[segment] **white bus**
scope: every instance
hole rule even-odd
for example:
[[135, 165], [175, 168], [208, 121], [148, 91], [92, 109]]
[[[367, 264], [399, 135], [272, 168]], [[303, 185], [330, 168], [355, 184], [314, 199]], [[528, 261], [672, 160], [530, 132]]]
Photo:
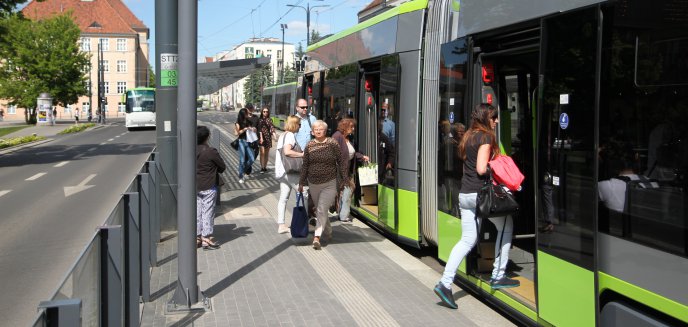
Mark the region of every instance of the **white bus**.
[[125, 126], [131, 131], [133, 128], [156, 127], [155, 98], [155, 88], [139, 87], [140, 88], [128, 89], [124, 95], [125, 109], [126, 113], [125, 120]]

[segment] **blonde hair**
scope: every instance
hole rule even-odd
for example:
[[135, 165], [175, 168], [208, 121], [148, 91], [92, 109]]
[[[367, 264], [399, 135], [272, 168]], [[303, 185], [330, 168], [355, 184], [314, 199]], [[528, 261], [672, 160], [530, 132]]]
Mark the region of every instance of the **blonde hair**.
[[299, 125], [302, 119], [295, 115], [289, 115], [287, 119], [284, 127], [285, 131], [291, 132], [293, 133], [298, 131], [299, 129]]
[[312, 130], [316, 129], [314, 128], [317, 127], [321, 127], [325, 129], [326, 131], [328, 126], [326, 122], [322, 120], [316, 120], [312, 125]]

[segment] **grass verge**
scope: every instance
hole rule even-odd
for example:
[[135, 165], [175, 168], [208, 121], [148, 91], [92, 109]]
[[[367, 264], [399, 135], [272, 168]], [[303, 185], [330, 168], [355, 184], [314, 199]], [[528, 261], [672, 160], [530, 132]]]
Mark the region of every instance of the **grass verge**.
[[4, 127], [0, 128], [0, 137], [10, 134], [22, 129], [29, 127], [29, 125], [19, 125], [21, 126], [16, 126]]
[[2, 149], [27, 143], [45, 139], [45, 138], [46, 137], [42, 136], [30, 135], [32, 136], [17, 137], [5, 139], [0, 139], [0, 149]]
[[59, 132], [58, 134], [67, 134], [80, 132], [88, 128], [95, 126], [95, 123], [87, 123], [83, 124], [76, 124], [69, 127]]

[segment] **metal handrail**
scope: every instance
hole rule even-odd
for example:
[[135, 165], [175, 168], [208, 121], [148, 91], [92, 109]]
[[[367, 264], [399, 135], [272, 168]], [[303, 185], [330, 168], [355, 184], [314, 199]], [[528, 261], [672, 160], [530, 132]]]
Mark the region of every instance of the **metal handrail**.
[[[96, 326], [115, 321], [135, 326], [139, 324], [138, 314], [127, 309], [137, 307], [140, 297], [145, 301], [150, 298], [150, 290], [134, 291], [130, 285], [149, 285], [141, 280], [150, 277], [140, 272], [151, 268], [155, 260], [155, 245], [159, 239], [152, 242], [155, 237], [159, 238], [160, 231], [153, 231], [150, 227], [159, 227], [159, 190], [161, 183], [158, 174], [158, 164], [154, 149], [142, 167], [125, 189], [123, 195], [99, 228], [94, 233], [48, 301], [42, 302], [38, 307], [38, 313], [32, 326], [57, 326], [61, 324], [70, 324], [76, 321], [81, 325]], [[58, 322], [48, 320], [50, 310], [60, 311]], [[81, 298], [76, 298], [73, 290], [79, 291], [84, 289], [94, 291]], [[86, 308], [95, 315], [86, 316], [82, 323], [81, 313]], [[148, 195], [156, 196], [146, 203], [143, 196], [144, 188]], [[94, 269], [96, 273], [91, 275], [81, 273], [89, 268]], [[84, 284], [78, 283], [84, 275], [89, 281]], [[143, 246], [142, 242], [148, 242], [153, 248]], [[114, 246], [109, 249], [110, 241]], [[146, 176], [145, 180], [139, 176]], [[76, 301], [64, 301], [68, 299]]]

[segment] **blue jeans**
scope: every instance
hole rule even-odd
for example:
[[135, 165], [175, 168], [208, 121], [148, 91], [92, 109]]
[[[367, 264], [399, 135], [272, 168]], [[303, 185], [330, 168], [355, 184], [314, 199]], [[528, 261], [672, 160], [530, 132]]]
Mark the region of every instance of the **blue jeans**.
[[245, 139], [239, 139], [239, 177], [243, 179], [245, 168], [252, 166], [253, 162], [254, 162], [255, 158], [253, 151], [248, 143]]
[[[445, 287], [450, 288], [457, 270], [460, 264], [468, 253], [476, 245], [478, 229], [482, 219], [476, 217], [476, 213], [477, 193], [459, 193], [459, 206], [461, 214], [461, 219], [462, 233], [460, 241], [454, 246], [447, 261], [441, 282]], [[496, 255], [491, 279], [501, 279], [505, 274], [513, 232], [513, 222], [511, 216], [504, 217], [499, 217], [489, 218], [495, 225], [498, 232], [496, 239], [495, 250]]]
[[339, 201], [340, 206], [339, 219], [342, 220], [347, 220], [350, 213], [350, 207], [352, 190], [349, 186], [345, 186], [342, 191], [341, 193], [340, 202]]

